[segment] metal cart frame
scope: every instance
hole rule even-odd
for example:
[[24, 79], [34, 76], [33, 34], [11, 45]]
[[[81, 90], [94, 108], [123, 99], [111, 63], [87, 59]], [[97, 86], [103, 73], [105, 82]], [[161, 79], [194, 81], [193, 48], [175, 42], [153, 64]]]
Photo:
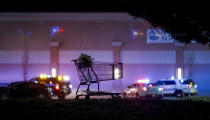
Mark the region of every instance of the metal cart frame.
[[[81, 63], [79, 59], [72, 60], [72, 62], [74, 62], [78, 75], [79, 75], [80, 83], [77, 88], [76, 93], [76, 98], [74, 99], [79, 99], [80, 96], [85, 96], [85, 99], [90, 99], [90, 96], [96, 96], [109, 95], [114, 99], [121, 98], [119, 95], [123, 93], [116, 93], [110, 92], [100, 91], [100, 82], [103, 81], [113, 80], [117, 80], [114, 75], [115, 74], [114, 71], [116, 68], [119, 69], [120, 73], [119, 74], [119, 78], [117, 79], [121, 79], [123, 76], [123, 74], [122, 63], [117, 63], [117, 64], [105, 62], [94, 62], [91, 64], [86, 64]], [[97, 91], [91, 91], [90, 88], [91, 84], [97, 84]], [[80, 90], [81, 85], [82, 86], [87, 86], [87, 89], [85, 90]]]

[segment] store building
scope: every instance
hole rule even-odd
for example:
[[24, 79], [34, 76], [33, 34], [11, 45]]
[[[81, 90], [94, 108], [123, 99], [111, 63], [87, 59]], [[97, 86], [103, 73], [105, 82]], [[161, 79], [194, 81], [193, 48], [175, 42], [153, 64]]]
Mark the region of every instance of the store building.
[[[78, 85], [79, 81], [75, 67], [71, 60], [76, 59], [82, 53], [88, 54], [98, 61], [111, 62], [123, 62], [123, 79], [116, 81], [110, 81], [102, 83], [102, 88], [107, 89], [115, 89], [122, 90], [137, 80], [148, 78], [152, 82], [156, 81], [160, 79], [175, 77], [188, 78], [192, 78], [198, 85], [198, 92], [205, 94], [210, 93], [210, 52], [208, 46], [194, 43], [187, 45], [183, 45], [174, 41], [169, 39], [169, 35], [164, 32], [160, 29], [153, 29], [149, 23], [142, 19], [135, 19], [127, 13], [0, 13], [0, 78], [0, 82], [8, 82], [18, 81], [35, 77], [42, 73], [50, 74], [52, 68], [56, 68], [58, 74], [70, 76], [70, 80], [75, 88]], [[178, 68], [183, 73], [181, 76], [177, 74]]]

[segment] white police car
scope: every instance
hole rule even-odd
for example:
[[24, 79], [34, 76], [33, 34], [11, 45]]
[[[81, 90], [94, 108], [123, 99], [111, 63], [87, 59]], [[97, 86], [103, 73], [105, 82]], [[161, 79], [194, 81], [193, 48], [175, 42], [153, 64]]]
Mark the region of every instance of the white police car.
[[197, 95], [197, 86], [193, 80], [191, 79], [188, 79], [184, 80], [180, 80], [180, 81], [182, 88], [189, 89], [189, 91], [188, 91], [190, 95]]
[[160, 98], [162, 98], [163, 94], [163, 88], [160, 87], [156, 85], [150, 84], [152, 83], [148, 83], [136, 82], [138, 83], [134, 83], [130, 86], [127, 86], [129, 87], [125, 89], [123, 93], [124, 97], [125, 98], [134, 97], [138, 98], [145, 97]]
[[175, 80], [160, 80], [155, 83], [153, 84], [158, 86], [162, 88], [163, 88], [163, 94], [164, 96], [171, 95], [175, 95], [177, 97], [183, 97], [187, 95], [196, 95], [197, 93], [197, 86], [194, 82], [187, 80], [179, 80], [181, 81]]

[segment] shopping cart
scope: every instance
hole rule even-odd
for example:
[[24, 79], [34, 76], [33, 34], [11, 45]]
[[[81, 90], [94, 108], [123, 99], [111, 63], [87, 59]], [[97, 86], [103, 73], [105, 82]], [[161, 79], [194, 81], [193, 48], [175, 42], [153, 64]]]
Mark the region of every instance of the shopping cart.
[[[106, 62], [100, 62], [92, 61], [91, 64], [84, 63], [79, 60], [81, 59], [75, 59], [77, 60], [72, 60], [74, 63], [79, 76], [80, 82], [76, 91], [76, 98], [74, 99], [79, 99], [80, 96], [85, 96], [85, 99], [90, 99], [90, 96], [95, 96], [110, 95], [113, 99], [117, 99], [120, 98], [120, 92], [110, 92], [100, 91], [100, 82], [105, 81], [114, 80], [118, 80], [122, 78], [123, 77], [122, 64], [123, 63], [117, 63], [117, 64]], [[90, 88], [91, 84], [97, 84], [97, 90], [90, 90]], [[82, 86], [86, 86], [86, 88], [82, 90], [82, 89], [79, 88]]]

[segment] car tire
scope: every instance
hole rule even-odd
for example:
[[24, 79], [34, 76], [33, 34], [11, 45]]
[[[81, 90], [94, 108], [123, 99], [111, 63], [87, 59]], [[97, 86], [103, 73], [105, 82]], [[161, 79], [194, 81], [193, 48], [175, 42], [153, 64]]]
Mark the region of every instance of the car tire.
[[162, 95], [158, 95], [157, 97], [156, 95], [156, 99], [162, 99], [163, 96]]
[[112, 99], [116, 99], [115, 100], [119, 98], [118, 95], [112, 95]]
[[64, 99], [65, 97], [65, 95], [63, 94], [59, 94], [58, 97], [60, 99]]
[[183, 91], [182, 90], [178, 90], [175, 92], [175, 96], [178, 98], [180, 98], [184, 97]]
[[90, 100], [90, 95], [86, 95], [85, 98], [85, 100]]
[[126, 97], [126, 93], [124, 91], [123, 96], [125, 100]]
[[139, 99], [140, 95], [137, 91], [136, 96], [137, 99], [138, 97]]

